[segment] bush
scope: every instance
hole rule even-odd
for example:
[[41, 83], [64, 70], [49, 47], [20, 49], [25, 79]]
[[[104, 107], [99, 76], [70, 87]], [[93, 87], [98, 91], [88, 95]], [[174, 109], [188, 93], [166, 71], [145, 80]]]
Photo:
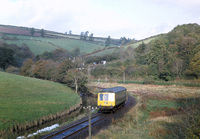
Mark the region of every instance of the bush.
[[191, 138], [195, 139], [199, 139], [200, 135], [200, 119], [196, 120], [196, 121], [191, 127], [187, 128], [186, 135], [185, 133], [186, 139], [191, 139]]
[[143, 84], [155, 84], [155, 82], [153, 78], [151, 77], [146, 77], [143, 82]]
[[167, 69], [163, 69], [165, 70], [162, 70], [159, 76], [160, 79], [167, 81], [171, 80], [171, 74]]
[[184, 73], [185, 78], [188, 79], [193, 79], [191, 80], [195, 79], [198, 79], [198, 77], [197, 73], [194, 72], [190, 70], [186, 70]]
[[6, 72], [15, 74], [19, 74], [19, 68], [13, 66], [9, 66], [6, 70]]

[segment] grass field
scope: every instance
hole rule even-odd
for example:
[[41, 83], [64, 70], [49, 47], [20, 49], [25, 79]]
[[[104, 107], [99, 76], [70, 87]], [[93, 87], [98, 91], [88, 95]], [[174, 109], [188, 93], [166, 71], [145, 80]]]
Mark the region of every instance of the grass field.
[[[124, 117], [120, 119], [112, 119], [112, 125], [108, 127], [108, 129], [102, 131], [93, 137], [95, 139], [107, 138], [126, 139], [138, 138], [139, 139], [152, 139], [159, 138], [165, 139], [172, 138], [185, 138], [189, 128], [193, 127], [196, 123], [197, 119], [200, 119], [200, 87], [191, 87], [171, 85], [172, 86], [155, 85], [129, 84], [107, 83], [100, 83], [99, 86], [97, 87], [108, 87], [121, 86], [126, 87], [130, 95], [134, 96], [137, 101], [137, 105], [130, 110]], [[95, 86], [99, 84], [95, 82], [89, 84], [92, 86]], [[199, 132], [200, 131], [200, 127], [195, 126]]]
[[[99, 51], [89, 54], [89, 56], [92, 56], [103, 57], [109, 54], [111, 54], [117, 50], [119, 48], [115, 47], [117, 48], [104, 49], [106, 50]], [[87, 56], [88, 56], [88, 55], [87, 54]]]
[[6, 43], [11, 44], [16, 44], [20, 46], [24, 43], [27, 44], [27, 45], [30, 49], [35, 55], [41, 54], [46, 51], [49, 52], [58, 48], [62, 48], [70, 51], [76, 48], [80, 48], [80, 51], [87, 54], [90, 53], [92, 53], [94, 51], [100, 50], [104, 48], [104, 46], [89, 42], [90, 41], [85, 41], [72, 39], [62, 38], [45, 38], [37, 37], [14, 35], [6, 35], [12, 38], [16, 36], [19, 39], [17, 40], [4, 40]]
[[9, 132], [7, 131], [19, 130], [25, 126], [31, 126], [31, 124], [37, 124], [50, 117], [53, 119], [55, 116], [59, 116], [60, 112], [68, 111], [71, 107], [76, 105], [80, 103], [80, 97], [72, 90], [66, 86], [58, 83], [36, 79], [15, 75], [10, 74], [2, 72], [0, 72], [0, 135]]
[[141, 40], [137, 42], [130, 44], [128, 44], [121, 47], [125, 48], [131, 47], [136, 48], [137, 47], [144, 42], [146, 44], [153, 40], [157, 38], [158, 37], [153, 37], [143, 40]]

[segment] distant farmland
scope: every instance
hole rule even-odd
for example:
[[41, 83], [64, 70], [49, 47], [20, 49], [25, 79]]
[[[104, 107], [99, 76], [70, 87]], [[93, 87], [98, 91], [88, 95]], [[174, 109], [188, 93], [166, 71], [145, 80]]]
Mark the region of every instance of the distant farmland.
[[[31, 34], [30, 35], [30, 30], [27, 29], [29, 28], [19, 27], [15, 27], [11, 26], [13, 27], [9, 26], [0, 26], [0, 32], [3, 33], [11, 34], [20, 35], [26, 35], [30, 36]], [[36, 32], [35, 34], [34, 32], [34, 36], [40, 36], [40, 34]]]
[[[23, 44], [27, 44], [27, 45], [30, 49], [35, 55], [41, 54], [46, 51], [49, 52], [56, 49], [61, 48], [68, 50], [72, 50], [76, 48], [80, 48], [80, 51], [87, 54], [97, 50], [102, 50], [100, 49], [106, 48], [104, 46], [92, 43], [85, 41], [72, 39], [62, 38], [43, 38], [39, 37], [23, 36], [16, 36], [18, 39], [19, 40], [4, 40], [6, 43], [11, 44], [16, 44], [20, 46]], [[10, 37], [16, 37], [14, 36], [16, 35], [6, 35]]]
[[[42, 30], [38, 29], [35, 29], [35, 33], [31, 37], [30, 28], [12, 26], [0, 25], [0, 41], [4, 42], [8, 44], [15, 44], [19, 46], [26, 44], [35, 55], [41, 54], [45, 52], [46, 51], [48, 52], [61, 48], [69, 51], [75, 49], [75, 48], [79, 48], [81, 52], [85, 54], [89, 54], [100, 50], [103, 50], [105, 47], [104, 42], [105, 44], [105, 38], [102, 38], [94, 37], [94, 41], [86, 41], [80, 40], [80, 36], [78, 35], [72, 35], [61, 33], [50, 31], [45, 30], [45, 37], [39, 37], [41, 36], [40, 31]], [[116, 45], [112, 45], [112, 47], [115, 46]]]

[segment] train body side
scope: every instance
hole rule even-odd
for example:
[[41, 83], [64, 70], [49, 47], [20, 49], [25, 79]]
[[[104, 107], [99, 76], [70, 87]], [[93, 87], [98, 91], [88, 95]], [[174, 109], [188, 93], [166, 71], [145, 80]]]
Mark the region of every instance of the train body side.
[[127, 98], [127, 95], [126, 88], [122, 87], [115, 87], [113, 88], [108, 88], [101, 90], [98, 94], [98, 99], [97, 104], [99, 107], [101, 111], [112, 111], [112, 110], [117, 108], [120, 105], [124, 104]]

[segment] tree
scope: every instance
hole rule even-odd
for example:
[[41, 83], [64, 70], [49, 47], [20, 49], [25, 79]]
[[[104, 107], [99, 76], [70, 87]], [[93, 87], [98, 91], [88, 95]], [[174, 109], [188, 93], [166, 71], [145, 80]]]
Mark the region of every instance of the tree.
[[127, 44], [127, 43], [131, 42], [131, 39], [130, 38], [126, 39], [126, 37], [121, 37], [119, 41], [120, 44], [123, 45]]
[[48, 62], [44, 60], [40, 60], [38, 61], [37, 61], [34, 67], [33, 72], [34, 77], [43, 79], [47, 79], [47, 72], [48, 72], [46, 68], [48, 64]]
[[58, 67], [58, 73], [57, 78], [58, 82], [63, 83], [65, 83], [63, 79], [64, 79], [67, 74], [68, 70], [76, 68], [75, 67], [75, 66], [73, 62], [69, 60], [66, 60], [62, 62]]
[[29, 78], [32, 74], [32, 69], [33, 63], [32, 59], [26, 59], [28, 60], [24, 61], [23, 65], [20, 70], [20, 75], [27, 76], [29, 76]]
[[57, 81], [57, 63], [52, 61], [53, 60], [40, 60], [36, 62], [34, 66], [32, 71], [32, 75], [36, 78], [42, 78], [40, 79], [50, 80]]
[[84, 32], [81, 32], [80, 37], [81, 40], [84, 40]]
[[88, 33], [90, 32], [86, 31], [84, 35], [84, 40], [87, 40], [88, 36]]
[[31, 35], [32, 36], [33, 36], [35, 32], [35, 29], [33, 28], [32, 27], [30, 31]]
[[45, 31], [44, 33], [44, 29], [42, 29], [40, 33], [41, 33], [41, 37], [44, 37]]
[[173, 58], [172, 65], [172, 72], [179, 78], [180, 77], [184, 67], [184, 61], [182, 59], [176, 58], [174, 60]]
[[146, 46], [144, 42], [141, 43], [143, 44], [141, 44], [136, 48], [135, 49], [136, 52], [139, 53], [144, 53], [144, 52], [146, 48]]
[[195, 45], [196, 41], [194, 38], [190, 37], [184, 37], [181, 41], [180, 45], [178, 49], [179, 54], [178, 52], [180, 58], [184, 60], [185, 60], [185, 61], [188, 65], [191, 58], [192, 54], [193, 47], [194, 49], [194, 43]]
[[111, 37], [109, 35], [105, 42], [105, 45], [106, 47], [110, 45], [111, 41]]
[[11, 49], [6, 48], [2, 47], [0, 47], [0, 67], [4, 69], [6, 69], [8, 66], [13, 64], [14, 62], [14, 56], [15, 52]]
[[[151, 49], [149, 53], [147, 53], [147, 64], [149, 65], [150, 69], [151, 72], [153, 76], [156, 76], [160, 78], [161, 79], [167, 80], [171, 77], [168, 76], [171, 76], [171, 73], [169, 73], [169, 67], [171, 67], [172, 61], [171, 63], [172, 59], [171, 56], [167, 48], [167, 46], [164, 41], [160, 40], [155, 40], [152, 44]], [[157, 76], [157, 73], [159, 73], [159, 76]]]
[[192, 74], [195, 74], [197, 78], [200, 76], [200, 50], [199, 52], [195, 54], [195, 55], [192, 59], [189, 65], [189, 69], [194, 73]]
[[87, 78], [84, 74], [83, 72], [82, 72], [78, 69], [72, 69], [68, 71], [66, 76], [65, 76], [64, 80], [69, 87], [74, 88], [75, 88], [75, 92], [78, 93], [78, 90], [84, 87], [87, 82]]
[[31, 50], [30, 49], [27, 45], [23, 43], [21, 46], [14, 45], [12, 44], [8, 46], [10, 49], [11, 49], [15, 52], [14, 57], [14, 63], [13, 65], [17, 67], [21, 67], [24, 61], [28, 59], [28, 58], [33, 59], [35, 57]]
[[91, 33], [89, 37], [89, 41], [94, 41], [93, 33]]
[[53, 60], [58, 61], [62, 61], [71, 57], [70, 51], [69, 53], [67, 50], [60, 48], [58, 49], [56, 49], [51, 52], [52, 54], [52, 56]]

